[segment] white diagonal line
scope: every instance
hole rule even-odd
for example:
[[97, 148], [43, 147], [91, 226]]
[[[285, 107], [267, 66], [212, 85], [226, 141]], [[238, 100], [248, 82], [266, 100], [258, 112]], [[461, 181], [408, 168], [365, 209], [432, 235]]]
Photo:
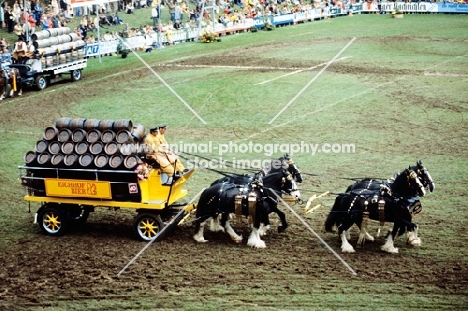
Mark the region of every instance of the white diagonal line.
[[[323, 63], [304, 69], [297, 70], [293, 72], [285, 74], [275, 78], [258, 83], [254, 84], [255, 85], [260, 85], [268, 83], [276, 80], [282, 78], [286, 77], [293, 74], [299, 73], [304, 71], [308, 71], [325, 65], [328, 63]], [[342, 57], [342, 58], [335, 60], [337, 61], [342, 60], [347, 58], [349, 57]]]
[[306, 228], [310, 231], [318, 238], [320, 242], [326, 246], [332, 253], [335, 257], [339, 259], [343, 264], [353, 275], [357, 275], [357, 274], [342, 257], [331, 248], [315, 231], [312, 227], [299, 216], [296, 211], [295, 211], [275, 192], [273, 192], [282, 203], [285, 206], [304, 224]]
[[[159, 235], [158, 233], [157, 235], [150, 240], [140, 251], [141, 252], [137, 253], [117, 275], [118, 276], [120, 276], [136, 259], [153, 243]], [[190, 202], [186, 204], [189, 205], [193, 203], [197, 197], [201, 195], [201, 193], [206, 189], [204, 188], [201, 190], [200, 190], [198, 194], [190, 200]], [[169, 226], [170, 225], [165, 225], [167, 226], [161, 229], [163, 230]], [[163, 231], [159, 232], [162, 233], [162, 232]]]
[[283, 108], [268, 124], [272, 124], [292, 103], [313, 83], [338, 57], [353, 43], [356, 38], [355, 36], [331, 61], [330, 60], [327, 64], [302, 90], [284, 107]]
[[[207, 124], [204, 120], [183, 98], [179, 96], [177, 92], [173, 90], [171, 86], [165, 82], [165, 80], [142, 59], [140, 55], [134, 51], [131, 52], [151, 71], [168, 89], [186, 106], [203, 124]], [[117, 38], [131, 50], [130, 46], [120, 37], [118, 35]]]

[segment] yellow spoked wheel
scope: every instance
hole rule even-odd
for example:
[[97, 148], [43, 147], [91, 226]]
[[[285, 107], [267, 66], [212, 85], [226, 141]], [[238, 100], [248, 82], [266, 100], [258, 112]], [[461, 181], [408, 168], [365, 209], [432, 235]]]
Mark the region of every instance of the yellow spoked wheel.
[[42, 231], [47, 234], [52, 235], [61, 235], [65, 230], [66, 225], [65, 222], [64, 215], [59, 209], [52, 207], [45, 207], [39, 214], [38, 220]]
[[141, 213], [135, 218], [134, 229], [136, 234], [139, 239], [144, 241], [148, 241], [152, 239], [157, 235], [164, 225], [159, 215], [150, 213]]

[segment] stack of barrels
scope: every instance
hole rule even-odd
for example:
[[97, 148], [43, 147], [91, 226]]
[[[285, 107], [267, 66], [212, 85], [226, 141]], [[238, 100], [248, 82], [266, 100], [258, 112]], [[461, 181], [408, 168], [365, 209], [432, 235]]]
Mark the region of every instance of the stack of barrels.
[[77, 34], [67, 27], [62, 27], [58, 28], [55, 28], [39, 31], [31, 35], [34, 46], [40, 55], [43, 68], [51, 67], [76, 61], [85, 58], [85, 50], [86, 42]]
[[43, 134], [43, 138], [36, 143], [35, 151], [28, 151], [24, 157], [25, 164], [29, 166], [89, 169], [116, 170], [134, 170], [139, 163], [139, 154], [144, 150], [140, 150], [145, 136], [145, 128], [140, 124], [133, 124], [131, 120], [103, 120], [61, 117], [57, 119], [55, 126], [46, 127]]

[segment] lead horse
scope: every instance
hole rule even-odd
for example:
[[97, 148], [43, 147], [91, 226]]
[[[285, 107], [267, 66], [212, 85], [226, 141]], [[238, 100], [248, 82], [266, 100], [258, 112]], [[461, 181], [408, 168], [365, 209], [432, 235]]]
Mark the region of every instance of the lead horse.
[[[393, 180], [384, 180], [380, 181], [375, 179], [367, 178], [350, 185], [345, 192], [349, 192], [353, 190], [361, 189], [378, 190], [382, 187], [392, 187]], [[423, 185], [429, 192], [433, 192], [435, 188], [435, 184], [428, 170], [424, 166], [420, 159], [415, 166], [409, 166], [408, 169], [414, 171], [417, 175]], [[407, 196], [404, 189], [393, 188], [396, 195], [403, 196]]]
[[[269, 223], [268, 216], [270, 213], [277, 210], [278, 199], [277, 190], [264, 186], [262, 179], [257, 175], [258, 178], [249, 183], [242, 185], [231, 183], [217, 183], [203, 191], [197, 205], [195, 225], [196, 229], [193, 238], [198, 242], [207, 242], [204, 237], [204, 226], [209, 221], [221, 217], [221, 226], [224, 232], [228, 233], [233, 241], [240, 243], [242, 240], [242, 236], [236, 234], [230, 224], [230, 215], [235, 214], [240, 217], [244, 216], [250, 217], [252, 224], [252, 231], [248, 239], [247, 245], [257, 248], [266, 248], [265, 242], [260, 237], [262, 234], [261, 226]], [[277, 180], [272, 184], [280, 184], [279, 190], [301, 197], [296, 187], [296, 184], [289, 172], [284, 170], [267, 177]]]
[[22, 96], [22, 86], [20, 74], [19, 70], [15, 68], [9, 68], [8, 71], [8, 77], [7, 79], [6, 74], [4, 69], [0, 69], [0, 100], [3, 100], [6, 96], [7, 88], [8, 90], [7, 86], [10, 85], [11, 89], [9, 94], [10, 98], [14, 96], [15, 91], [17, 91], [18, 96]]
[[[390, 222], [394, 223], [393, 229], [387, 237], [386, 243], [381, 248], [382, 250], [391, 253], [397, 253], [398, 249], [394, 247], [394, 242], [397, 237], [408, 231], [408, 242], [414, 246], [418, 246], [421, 242], [417, 235], [418, 226], [412, 222], [411, 200], [403, 197], [397, 197], [386, 191], [381, 189], [377, 190], [367, 189], [359, 189], [338, 195], [332, 208], [325, 222], [325, 230], [329, 232], [333, 232], [333, 226], [337, 226], [339, 235], [342, 241], [341, 250], [345, 253], [352, 253], [356, 251], [348, 241], [348, 231], [354, 223], [358, 226], [360, 230], [358, 245], [362, 245], [366, 239], [374, 240], [366, 231], [366, 224], [368, 219]], [[398, 175], [393, 183], [393, 187], [406, 191], [414, 196], [419, 196], [423, 197], [425, 193], [424, 187], [417, 175], [413, 170], [406, 169]]]

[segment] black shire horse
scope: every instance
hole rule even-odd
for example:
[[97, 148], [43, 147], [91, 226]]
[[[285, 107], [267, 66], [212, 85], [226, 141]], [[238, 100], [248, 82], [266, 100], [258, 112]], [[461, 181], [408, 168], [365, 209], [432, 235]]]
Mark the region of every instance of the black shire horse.
[[[346, 192], [349, 192], [353, 190], [365, 189], [374, 190], [379, 190], [383, 187], [391, 188], [392, 180], [387, 180], [379, 181], [375, 179], [366, 178], [351, 185], [347, 188]], [[423, 164], [420, 159], [415, 166], [409, 166], [409, 170], [415, 171], [417, 175], [423, 185], [429, 192], [433, 192], [435, 188], [435, 184], [430, 174]], [[406, 188], [400, 189], [395, 188], [391, 190], [397, 195], [405, 197], [409, 195], [403, 192], [408, 190]]]
[[[283, 192], [281, 188], [281, 181], [277, 178], [278, 174], [284, 174], [285, 169], [291, 174], [295, 181], [295, 182], [300, 183], [303, 181], [302, 174], [292, 159], [287, 153], [285, 155], [276, 160], [272, 160], [267, 166], [262, 169], [260, 173], [250, 174], [231, 174], [217, 180], [210, 185], [212, 186], [219, 183], [231, 183], [239, 185], [245, 185], [261, 178], [265, 187], [275, 190], [280, 197], [282, 197]], [[278, 232], [283, 232], [288, 226], [285, 214], [277, 206], [271, 211], [276, 213], [280, 219], [281, 224], [278, 228]], [[217, 219], [213, 219], [213, 222], [210, 227], [210, 231], [220, 231], [220, 228], [217, 222]], [[299, 191], [294, 194], [288, 193], [299, 203], [303, 203]], [[269, 228], [269, 221], [260, 229], [261, 235], [264, 235]], [[290, 189], [297, 190], [296, 186]]]
[[[212, 219], [214, 220], [221, 216], [221, 224], [222, 230], [212, 230], [215, 231], [223, 231], [229, 234], [232, 239], [239, 244], [242, 240], [242, 236], [236, 234], [230, 224], [230, 214], [235, 214], [239, 216], [249, 216], [252, 222], [252, 231], [248, 239], [247, 245], [257, 248], [265, 248], [265, 242], [259, 237], [263, 235], [261, 227], [269, 223], [268, 216], [271, 212], [278, 212], [277, 206], [278, 202], [275, 188], [271, 188], [265, 187], [261, 180], [259, 179], [244, 185], [240, 185], [232, 183], [218, 183], [204, 190], [200, 197], [197, 207], [196, 214], [196, 229], [193, 237], [198, 242], [208, 242], [204, 238], [204, 227], [206, 223]], [[295, 195], [296, 190], [296, 185], [291, 175], [287, 171], [282, 171], [265, 178], [273, 178], [277, 180], [275, 183], [281, 185], [279, 189]]]
[[[302, 183], [303, 179], [302, 175], [300, 171], [292, 159], [288, 154], [286, 154], [278, 159], [273, 160], [265, 167], [261, 170], [260, 174], [264, 177], [270, 174], [281, 171], [285, 169], [293, 176], [294, 180], [298, 183]], [[254, 181], [256, 178], [256, 174], [230, 174], [226, 176], [217, 180], [210, 185], [212, 186], [215, 184], [224, 182], [238, 184], [243, 184]]]
[[[333, 232], [333, 226], [337, 225], [339, 235], [342, 242], [341, 249], [343, 253], [352, 253], [356, 251], [348, 241], [348, 231], [354, 223], [360, 228], [358, 245], [362, 245], [365, 239], [374, 240], [366, 231], [366, 225], [368, 219], [376, 220], [382, 222], [394, 222], [393, 229], [387, 238], [386, 243], [380, 248], [384, 251], [391, 253], [397, 253], [398, 249], [394, 247], [394, 241], [398, 236], [408, 232], [408, 243], [414, 246], [419, 246], [421, 242], [417, 235], [417, 225], [412, 223], [412, 215], [410, 209], [411, 200], [395, 196], [379, 190], [359, 189], [343, 194], [338, 195], [332, 208], [325, 222], [325, 229], [329, 232]], [[396, 177], [393, 186], [401, 190], [405, 189], [414, 191], [413, 196], [425, 196], [424, 187], [417, 175], [414, 171], [407, 169]]]

